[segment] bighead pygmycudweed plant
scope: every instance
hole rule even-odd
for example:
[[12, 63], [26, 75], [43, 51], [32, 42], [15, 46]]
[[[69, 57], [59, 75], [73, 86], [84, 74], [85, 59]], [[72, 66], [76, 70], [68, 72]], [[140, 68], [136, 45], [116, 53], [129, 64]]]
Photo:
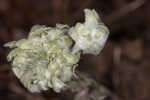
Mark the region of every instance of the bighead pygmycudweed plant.
[[17, 77], [28, 90], [32, 92], [39, 92], [43, 90], [47, 90], [51, 87], [55, 92], [59, 92], [67, 86], [67, 83], [71, 81], [74, 76], [78, 76], [79, 75], [75, 75], [75, 69], [78, 65], [80, 58], [81, 53], [86, 54], [91, 54], [98, 55], [104, 46], [109, 34], [109, 30], [108, 29], [100, 19], [98, 15], [95, 10], [84, 9], [85, 15], [85, 22], [83, 23], [77, 23], [75, 26], [71, 27], [67, 26], [69, 25], [56, 24], [56, 27], [47, 27], [43, 25], [37, 25], [33, 26], [27, 38], [16, 41], [8, 42], [10, 43], [5, 44], [5, 47], [9, 47], [13, 50], [8, 54], [7, 60], [8, 58], [8, 61], [12, 61], [12, 68], [14, 73]]

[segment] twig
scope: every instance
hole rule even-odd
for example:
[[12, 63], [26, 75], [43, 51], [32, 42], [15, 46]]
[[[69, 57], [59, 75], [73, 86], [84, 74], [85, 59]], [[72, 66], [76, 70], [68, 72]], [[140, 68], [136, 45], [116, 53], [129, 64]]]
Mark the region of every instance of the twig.
[[129, 4], [124, 6], [118, 10], [114, 12], [107, 17], [104, 18], [105, 24], [106, 22], [109, 26], [110, 25], [114, 22], [115, 22], [125, 16], [134, 11], [138, 8], [142, 6], [146, 1], [147, 0], [137, 0]]
[[61, 19], [61, 23], [66, 24], [70, 23], [69, 22], [68, 18], [69, 20], [68, 15], [68, 11], [70, 0], [64, 0], [63, 11], [63, 13]]

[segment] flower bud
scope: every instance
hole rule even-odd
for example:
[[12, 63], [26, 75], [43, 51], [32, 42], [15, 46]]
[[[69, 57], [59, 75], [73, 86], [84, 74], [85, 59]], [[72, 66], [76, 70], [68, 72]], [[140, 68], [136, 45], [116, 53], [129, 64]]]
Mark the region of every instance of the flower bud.
[[87, 53], [91, 54], [98, 55], [103, 48], [108, 37], [109, 31], [107, 27], [102, 23], [98, 15], [95, 10], [84, 9], [86, 10], [84, 10], [85, 14], [85, 22], [83, 24], [79, 23], [76, 24], [74, 28], [73, 26], [69, 31], [69, 33], [72, 38], [75, 42], [75, 46], [74, 49], [75, 51], [82, 50], [84, 54], [88, 54]]

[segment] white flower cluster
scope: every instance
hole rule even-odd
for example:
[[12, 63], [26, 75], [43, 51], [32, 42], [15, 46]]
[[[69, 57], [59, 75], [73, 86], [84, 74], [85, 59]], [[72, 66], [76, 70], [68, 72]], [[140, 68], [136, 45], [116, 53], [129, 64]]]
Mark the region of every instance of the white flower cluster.
[[83, 24], [79, 23], [76, 24], [75, 27], [72, 27], [69, 32], [70, 35], [75, 42], [75, 48], [74, 46], [75, 51], [82, 50], [84, 54], [88, 54], [87, 53], [91, 54], [98, 55], [104, 46], [106, 41], [108, 37], [109, 31], [107, 27], [102, 23], [98, 15], [95, 10], [91, 10], [87, 9], [84, 10], [85, 14], [85, 22]]
[[21, 81], [28, 90], [32, 92], [39, 92], [42, 90], [48, 90], [49, 88], [53, 88], [55, 92], [59, 92], [64, 88], [65, 88], [67, 82], [71, 81], [71, 79], [75, 73], [74, 72], [75, 67], [76, 67], [78, 62], [80, 59], [80, 54], [82, 50], [84, 54], [85, 53], [98, 54], [103, 47], [108, 36], [109, 32], [106, 26], [101, 22], [100, 23], [99, 17], [95, 11], [96, 10], [90, 10], [86, 9], [85, 11], [85, 15], [86, 19], [85, 23], [83, 24], [78, 23], [75, 27], [69, 28], [69, 26], [60, 24], [57, 24], [56, 27], [49, 27], [37, 25], [32, 28], [27, 39], [24, 39], [17, 41], [10, 42], [4, 45], [13, 49], [9, 54], [7, 58], [8, 58], [8, 61], [12, 61], [13, 71], [15, 74]]

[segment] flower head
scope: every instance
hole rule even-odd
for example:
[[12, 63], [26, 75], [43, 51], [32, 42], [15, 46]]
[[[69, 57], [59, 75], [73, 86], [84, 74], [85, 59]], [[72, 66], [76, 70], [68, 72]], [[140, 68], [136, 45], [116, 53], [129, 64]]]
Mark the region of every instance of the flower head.
[[58, 92], [65, 86], [65, 82], [70, 81], [73, 74], [73, 70], [79, 60], [80, 56], [80, 52], [73, 54], [70, 50], [71, 44], [72, 46], [72, 41], [70, 37], [66, 34], [68, 28], [70, 28], [66, 25], [58, 25], [54, 28], [42, 26], [37, 25], [32, 28], [30, 33], [27, 39], [23, 39], [18, 41], [14, 41], [6, 44], [4, 45], [14, 49], [9, 53], [8, 58], [9, 61], [13, 60], [13, 70], [16, 76], [19, 78], [26, 88], [32, 92], [39, 92], [42, 90], [47, 90], [48, 88], [52, 88], [57, 92]]
[[76, 24], [74, 28], [73, 26], [69, 31], [69, 33], [74, 41], [75, 41], [75, 48], [73, 48], [77, 51], [78, 50], [82, 50], [84, 54], [88, 53], [96, 55], [98, 55], [104, 46], [106, 41], [108, 37], [109, 31], [107, 27], [103, 24], [95, 10], [84, 9], [86, 10], [84, 10], [85, 14], [85, 22], [83, 24], [79, 23]]

